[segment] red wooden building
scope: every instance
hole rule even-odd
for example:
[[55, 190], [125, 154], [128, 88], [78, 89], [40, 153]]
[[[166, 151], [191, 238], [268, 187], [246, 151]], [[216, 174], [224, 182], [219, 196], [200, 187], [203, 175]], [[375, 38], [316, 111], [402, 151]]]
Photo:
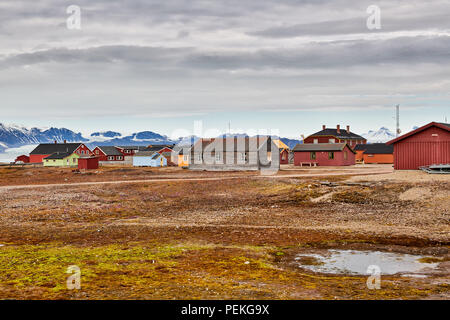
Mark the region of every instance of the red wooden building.
[[312, 164], [322, 166], [340, 166], [355, 165], [355, 152], [345, 143], [309, 143], [307, 144], [298, 144], [293, 148], [294, 156], [294, 165], [299, 166], [306, 164]]
[[29, 163], [30, 161], [30, 157], [25, 155], [21, 155], [19, 156], [15, 159], [15, 163], [21, 162], [25, 163]]
[[289, 164], [289, 151], [287, 149], [283, 148], [279, 148], [280, 156], [280, 164]]
[[93, 151], [94, 156], [98, 157], [100, 162], [101, 161], [124, 161], [124, 153], [121, 152], [117, 147], [111, 146], [97, 146]]
[[55, 153], [76, 153], [81, 156], [87, 155], [88, 156], [92, 155], [92, 151], [86, 146], [82, 143], [66, 143], [66, 141], [63, 143], [57, 143], [56, 141], [53, 143], [41, 144], [36, 147], [30, 154], [30, 163], [42, 163], [43, 159]]
[[83, 170], [98, 169], [99, 167], [99, 158], [97, 157], [80, 157], [78, 160], [78, 168], [79, 170]]
[[340, 124], [335, 128], [327, 128], [323, 124], [322, 130], [315, 133], [311, 135], [304, 139], [304, 144], [321, 143], [344, 143], [348, 144], [352, 149], [358, 144], [365, 144], [368, 142], [365, 138], [350, 131], [350, 126], [347, 126], [345, 130], [340, 128]]
[[390, 141], [386, 144], [394, 146], [394, 169], [399, 170], [415, 170], [422, 166], [426, 166], [434, 164], [450, 164], [450, 124], [442, 123], [432, 122]]

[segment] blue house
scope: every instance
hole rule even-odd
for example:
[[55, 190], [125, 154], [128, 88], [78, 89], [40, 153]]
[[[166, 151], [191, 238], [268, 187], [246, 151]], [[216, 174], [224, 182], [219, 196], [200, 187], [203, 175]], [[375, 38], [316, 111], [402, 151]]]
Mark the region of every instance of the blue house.
[[158, 167], [167, 166], [167, 159], [162, 155], [156, 152], [148, 151], [150, 152], [144, 151], [136, 153], [133, 157], [133, 166], [138, 167]]

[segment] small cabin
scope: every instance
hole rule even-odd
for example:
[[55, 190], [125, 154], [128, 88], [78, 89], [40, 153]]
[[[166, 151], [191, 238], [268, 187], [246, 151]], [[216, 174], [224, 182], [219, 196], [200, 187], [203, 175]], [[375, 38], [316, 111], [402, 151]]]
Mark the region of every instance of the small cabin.
[[153, 152], [143, 151], [138, 153], [133, 156], [133, 166], [138, 167], [160, 167], [167, 166], [167, 158], [157, 152]]

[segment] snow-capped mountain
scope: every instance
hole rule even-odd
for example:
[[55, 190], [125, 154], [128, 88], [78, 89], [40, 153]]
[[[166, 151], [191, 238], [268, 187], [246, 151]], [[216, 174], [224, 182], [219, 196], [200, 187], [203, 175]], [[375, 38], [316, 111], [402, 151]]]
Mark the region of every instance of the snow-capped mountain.
[[366, 133], [361, 135], [362, 136], [366, 139], [368, 143], [382, 143], [386, 142], [395, 138], [395, 133], [391, 132], [388, 128], [382, 126], [379, 130], [375, 131], [371, 130]]
[[52, 128], [46, 129], [32, 128], [30, 129], [15, 125], [8, 126], [0, 123], [0, 152], [2, 152], [8, 148], [14, 148], [21, 147], [25, 145], [32, 145], [42, 143], [49, 143], [56, 140], [61, 142], [65, 140], [68, 142], [84, 142], [89, 141], [82, 136], [81, 133], [76, 133], [68, 129], [62, 128]]
[[146, 146], [154, 144], [176, 144], [177, 142], [172, 140], [166, 136], [150, 131], [144, 131], [131, 134], [132, 135], [124, 136], [117, 132], [108, 131], [106, 132], [98, 132], [91, 134], [90, 139], [87, 145], [92, 148], [99, 145], [110, 146], [123, 146], [127, 145], [140, 146]]
[[122, 136], [122, 134], [118, 132], [110, 131], [106, 131], [104, 132], [95, 132], [90, 135], [91, 137], [98, 138], [103, 138], [108, 139]]

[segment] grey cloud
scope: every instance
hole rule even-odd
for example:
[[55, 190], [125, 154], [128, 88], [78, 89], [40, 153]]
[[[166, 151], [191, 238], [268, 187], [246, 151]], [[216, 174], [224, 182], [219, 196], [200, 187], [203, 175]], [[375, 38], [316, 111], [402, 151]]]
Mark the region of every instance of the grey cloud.
[[306, 36], [342, 35], [362, 33], [369, 34], [375, 32], [386, 32], [405, 31], [426, 30], [435, 29], [445, 31], [450, 30], [450, 21], [447, 13], [441, 13], [439, 12], [431, 16], [424, 15], [419, 17], [397, 16], [396, 17], [382, 16], [382, 28], [378, 30], [368, 30], [366, 26], [367, 15], [361, 15], [360, 17], [341, 20], [336, 20], [305, 24], [297, 24], [289, 26], [274, 27], [258, 31], [248, 33], [249, 35], [273, 38], [288, 38]]
[[362, 40], [310, 43], [301, 47], [290, 49], [267, 49], [223, 52], [190, 48], [146, 47], [134, 46], [107, 46], [84, 49], [53, 49], [10, 56], [0, 60], [0, 67], [4, 69], [25, 65], [57, 63], [62, 64], [83, 63], [108, 64], [121, 63], [128, 65], [144, 64], [143, 68], [167, 69], [222, 70], [259, 69], [269, 68], [292, 69], [338, 68], [362, 65], [370, 66], [382, 64], [407, 64], [428, 63], [437, 64], [450, 62], [450, 36], [422, 37], [406, 37], [387, 40]]

